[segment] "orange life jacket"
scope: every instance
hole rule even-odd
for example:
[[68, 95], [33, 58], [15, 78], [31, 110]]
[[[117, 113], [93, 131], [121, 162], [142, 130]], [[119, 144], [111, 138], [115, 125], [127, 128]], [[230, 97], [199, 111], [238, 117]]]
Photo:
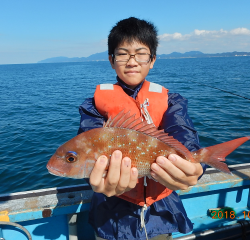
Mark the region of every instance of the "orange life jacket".
[[[102, 84], [97, 86], [96, 90], [94, 95], [95, 105], [99, 113], [104, 116], [108, 118], [110, 117], [114, 118], [117, 114], [123, 110], [126, 112], [130, 110], [131, 115], [136, 113], [136, 117], [141, 117], [143, 120], [143, 111], [142, 109], [146, 102], [146, 107], [152, 119], [155, 126], [158, 127], [160, 126], [163, 116], [168, 107], [168, 90], [160, 85], [153, 83], [149, 82], [145, 80], [135, 100], [126, 94], [122, 88], [122, 87], [117, 84]], [[144, 187], [144, 178], [140, 178], [135, 188], [123, 194], [118, 196], [118, 197], [138, 205], [144, 206], [146, 200], [147, 207], [154, 202], [166, 197], [172, 193], [172, 190], [168, 189], [161, 184], [156, 182], [151, 179], [147, 179], [146, 184], [148, 186]]]

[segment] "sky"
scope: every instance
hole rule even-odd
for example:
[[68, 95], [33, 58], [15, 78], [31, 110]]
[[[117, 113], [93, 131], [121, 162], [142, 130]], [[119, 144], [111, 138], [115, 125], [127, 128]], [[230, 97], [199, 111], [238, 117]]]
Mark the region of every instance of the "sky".
[[159, 46], [156, 54], [177, 52], [200, 51], [204, 53], [217, 53], [239, 51], [250, 52], [250, 0], [244, 0], [150, 0], [129, 0], [123, 1], [117, 0], [15, 0], [0, 0], [0, 64], [11, 64], [34, 63], [47, 58], [63, 56], [68, 57], [86, 57], [99, 52], [107, 51], [107, 38], [110, 30], [120, 20], [132, 16], [152, 22], [158, 28]]

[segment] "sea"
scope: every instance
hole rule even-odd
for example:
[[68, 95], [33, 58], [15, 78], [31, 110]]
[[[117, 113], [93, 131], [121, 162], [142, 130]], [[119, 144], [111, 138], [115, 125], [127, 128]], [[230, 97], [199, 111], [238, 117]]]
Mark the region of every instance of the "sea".
[[[108, 61], [95, 61], [91, 62], [57, 63], [0, 65], [0, 194], [79, 184], [85, 183], [83, 179], [78, 180], [59, 177], [49, 174], [46, 168], [46, 163], [59, 146], [76, 135], [79, 127], [80, 118], [78, 107], [85, 99], [93, 96], [96, 85], [103, 83], [116, 83], [115, 71], [111, 67]], [[250, 57], [235, 57], [221, 58], [158, 59], [149, 74], [147, 80], [160, 84], [169, 89], [169, 93], [179, 93], [189, 100], [188, 111], [196, 129], [198, 130], [201, 147], [210, 146], [236, 138], [250, 135]], [[226, 159], [229, 165], [246, 163], [250, 162], [250, 140], [230, 154]]]

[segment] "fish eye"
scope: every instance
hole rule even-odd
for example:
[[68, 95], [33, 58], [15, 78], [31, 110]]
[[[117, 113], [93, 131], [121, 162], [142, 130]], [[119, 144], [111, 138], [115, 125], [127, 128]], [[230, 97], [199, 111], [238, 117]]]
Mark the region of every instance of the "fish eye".
[[70, 151], [66, 154], [66, 160], [67, 162], [72, 163], [76, 161], [77, 159], [77, 153]]

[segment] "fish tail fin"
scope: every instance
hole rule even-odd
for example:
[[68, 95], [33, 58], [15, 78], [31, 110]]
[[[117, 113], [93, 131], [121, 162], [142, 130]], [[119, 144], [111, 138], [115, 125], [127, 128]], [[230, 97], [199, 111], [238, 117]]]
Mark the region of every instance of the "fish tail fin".
[[193, 157], [198, 160], [199, 158], [199, 162], [202, 162], [221, 171], [225, 173], [231, 174], [231, 173], [228, 167], [224, 162], [226, 159], [224, 158], [228, 155], [245, 142], [249, 140], [250, 136], [246, 137], [244, 137], [233, 140], [216, 145], [208, 147], [192, 152]]

